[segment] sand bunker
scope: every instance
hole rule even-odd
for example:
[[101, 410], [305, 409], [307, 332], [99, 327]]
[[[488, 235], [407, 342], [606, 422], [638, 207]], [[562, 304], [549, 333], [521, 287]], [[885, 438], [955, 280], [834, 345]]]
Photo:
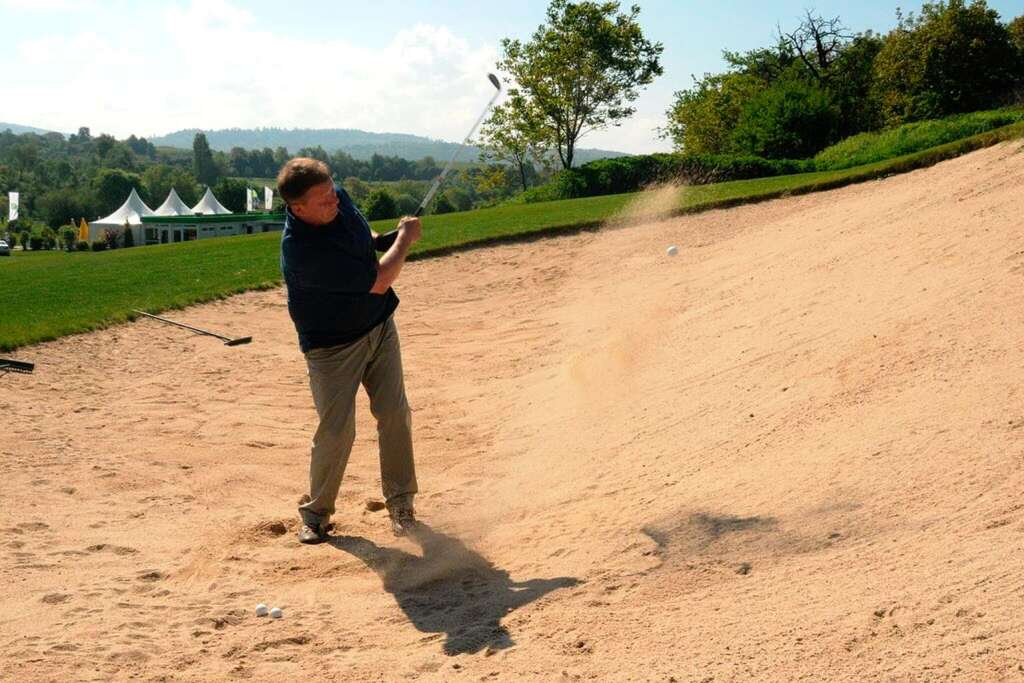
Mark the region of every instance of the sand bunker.
[[[365, 508], [379, 494], [375, 432], [362, 396], [357, 441], [342, 491], [333, 542], [312, 548], [297, 544], [295, 507], [307, 476], [308, 442], [316, 420], [282, 290], [243, 295], [176, 314], [194, 324], [256, 339], [237, 349], [148, 320], [24, 349], [35, 375], [0, 377], [0, 605], [0, 678], [19, 681], [127, 679], [200, 681], [287, 676], [325, 680], [855, 680], [1014, 679], [1021, 675], [1024, 526], [1024, 416], [1019, 405], [1024, 299], [1024, 153], [1014, 144], [994, 147], [926, 170], [830, 192], [609, 231], [491, 248], [408, 265], [399, 282], [399, 312], [422, 491], [417, 507], [431, 530], [417, 542], [391, 538], [383, 514]], [[285, 609], [280, 621], [254, 617], [259, 601]]]

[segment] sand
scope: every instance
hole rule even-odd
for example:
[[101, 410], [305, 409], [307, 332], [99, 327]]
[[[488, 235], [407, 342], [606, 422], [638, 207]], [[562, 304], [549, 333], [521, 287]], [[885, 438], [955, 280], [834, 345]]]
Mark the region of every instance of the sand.
[[[0, 678], [6, 681], [217, 680], [599, 680], [603, 681], [864, 680], [1021, 680], [1024, 676], [1024, 411], [1021, 407], [1024, 291], [1024, 152], [1015, 142], [908, 174], [828, 192], [642, 225], [472, 251], [407, 265], [399, 281], [399, 314], [421, 488], [417, 509], [430, 530], [417, 541], [391, 537], [384, 514], [365, 507], [380, 496], [374, 426], [361, 396], [357, 441], [339, 501], [334, 539], [315, 548], [297, 544], [295, 504], [306, 484], [309, 441], [315, 422], [304, 365], [280, 290], [247, 294], [177, 312], [171, 317], [256, 340], [236, 348], [149, 320], [23, 349], [16, 355], [37, 364], [35, 375], [0, 376]], [[284, 609], [283, 620], [255, 617], [259, 602]]]

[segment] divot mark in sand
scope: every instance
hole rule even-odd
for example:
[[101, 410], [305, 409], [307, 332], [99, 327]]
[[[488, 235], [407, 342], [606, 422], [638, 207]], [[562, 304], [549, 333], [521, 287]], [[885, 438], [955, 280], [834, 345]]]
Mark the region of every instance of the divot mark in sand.
[[66, 594], [56, 593], [51, 593], [44, 596], [40, 601], [46, 604], [59, 604], [65, 602], [70, 599], [70, 595]]
[[252, 651], [262, 652], [272, 648], [293, 645], [305, 645], [311, 642], [311, 638], [307, 635], [300, 635], [287, 638], [270, 641], [264, 641], [253, 646]]
[[133, 548], [103, 543], [90, 546], [85, 549], [89, 552], [102, 552], [106, 551], [111, 552], [116, 555], [122, 556], [134, 554], [138, 552], [137, 550]]

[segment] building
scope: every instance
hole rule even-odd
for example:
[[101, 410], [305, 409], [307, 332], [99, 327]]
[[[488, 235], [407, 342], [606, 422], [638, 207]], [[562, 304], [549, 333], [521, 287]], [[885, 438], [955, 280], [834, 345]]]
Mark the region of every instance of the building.
[[136, 243], [145, 245], [170, 243], [218, 237], [257, 234], [283, 230], [285, 213], [249, 213], [202, 215], [160, 216], [146, 216], [141, 218], [143, 240]]
[[183, 202], [172, 187], [163, 204], [155, 211], [146, 206], [134, 189], [121, 207], [110, 215], [92, 222], [88, 227], [90, 241], [103, 239], [107, 230], [130, 230], [135, 245], [164, 244], [208, 238], [265, 233], [283, 230], [284, 213], [262, 212], [233, 213], [220, 203], [209, 187], [197, 204], [190, 208]]

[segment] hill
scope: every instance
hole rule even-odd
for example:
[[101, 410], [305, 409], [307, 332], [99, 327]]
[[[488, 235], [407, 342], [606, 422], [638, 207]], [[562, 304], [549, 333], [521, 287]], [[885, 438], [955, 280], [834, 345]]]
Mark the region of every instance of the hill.
[[52, 132], [54, 132], [43, 129], [11, 123], [0, 122], [0, 132], [8, 130], [15, 134], [31, 133], [43, 135]]
[[[284, 147], [294, 154], [299, 148], [320, 146], [329, 152], [339, 150], [346, 152], [356, 159], [368, 159], [374, 154], [399, 157], [410, 160], [418, 160], [430, 155], [439, 160], [449, 159], [460, 144], [408, 134], [388, 133], [376, 133], [352, 129], [263, 128], [249, 129], [232, 128], [204, 131], [212, 149], [227, 152], [233, 147], [253, 149]], [[165, 135], [148, 138], [153, 145], [191, 149], [194, 137], [200, 129], [184, 129]], [[581, 149], [576, 151], [578, 163], [603, 158], [626, 156], [624, 153], [598, 149]], [[478, 147], [468, 146], [461, 151], [460, 156], [463, 160], [476, 160], [480, 151]]]

